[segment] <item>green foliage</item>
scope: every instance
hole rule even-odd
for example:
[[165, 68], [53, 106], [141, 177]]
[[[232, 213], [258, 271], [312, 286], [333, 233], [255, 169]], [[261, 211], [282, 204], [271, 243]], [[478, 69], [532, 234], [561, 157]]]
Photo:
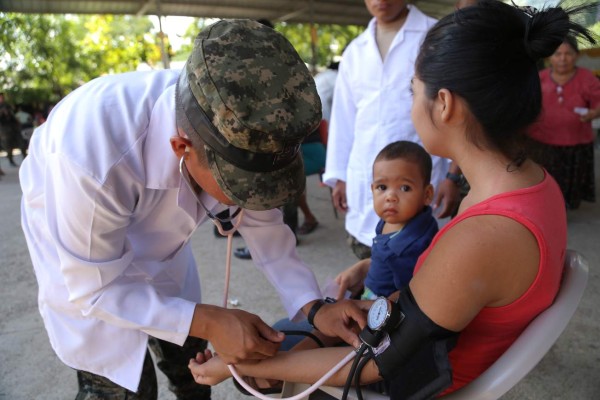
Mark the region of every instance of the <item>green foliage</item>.
[[365, 27], [357, 26], [325, 25], [320, 24], [282, 23], [275, 25], [275, 29], [286, 37], [292, 44], [303, 60], [310, 65], [323, 67], [329, 64], [336, 56], [340, 56], [349, 42], [364, 31]]
[[[318, 67], [325, 67], [338, 56], [340, 56], [345, 47], [350, 41], [363, 32], [365, 28], [360, 26], [349, 26], [333, 25], [290, 23], [275, 23], [275, 29], [286, 37], [291, 43], [304, 61], [308, 64]], [[199, 31], [215, 20], [196, 19], [188, 28], [184, 36], [186, 42], [175, 55], [175, 60], [185, 60], [191, 52], [193, 45], [193, 41]], [[314, 54], [312, 37], [315, 39]]]
[[[3, 72], [0, 76], [0, 91], [7, 93], [10, 103], [37, 104], [54, 103], [82, 84], [99, 76], [135, 70], [142, 61], [153, 67], [161, 60], [159, 35], [154, 32], [153, 25], [148, 17], [104, 15], [57, 15], [0, 13], [0, 68]], [[321, 25], [277, 23], [275, 28], [289, 39], [305, 62], [314, 66], [324, 67], [341, 54], [346, 45], [365, 28], [356, 26]], [[181, 48], [174, 53], [165, 36], [165, 45], [170, 58], [175, 61], [184, 61], [191, 51], [194, 38], [200, 30], [214, 21], [210, 19], [196, 19], [188, 28]]]
[[588, 27], [589, 30], [594, 38], [596, 42], [595, 44], [589, 42], [589, 41], [582, 38], [578, 38], [578, 45], [580, 50], [585, 49], [594, 48], [598, 48], [600, 45], [600, 22], [598, 22]]
[[182, 37], [184, 41], [179, 49], [174, 56], [173, 59], [177, 61], [185, 61], [191, 53], [193, 47], [194, 39], [203, 28], [211, 24], [216, 20], [200, 18], [195, 18], [191, 24], [188, 27]]
[[0, 13], [0, 68], [3, 72], [0, 76], [0, 91], [7, 93], [11, 103], [37, 104], [42, 103], [54, 103], [83, 83], [102, 75], [135, 70], [141, 61], [152, 65], [160, 60], [160, 51], [157, 38], [150, 33], [153, 26], [147, 17], [99, 15], [89, 16]]

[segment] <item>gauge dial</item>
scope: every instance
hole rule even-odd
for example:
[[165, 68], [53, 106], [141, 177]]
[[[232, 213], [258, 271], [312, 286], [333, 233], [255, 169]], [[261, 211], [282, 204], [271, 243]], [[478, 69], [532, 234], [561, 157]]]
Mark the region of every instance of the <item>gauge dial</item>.
[[378, 330], [382, 328], [385, 324], [387, 320], [390, 315], [390, 307], [389, 300], [383, 297], [379, 297], [371, 306], [368, 313], [367, 320], [369, 328], [373, 330]]

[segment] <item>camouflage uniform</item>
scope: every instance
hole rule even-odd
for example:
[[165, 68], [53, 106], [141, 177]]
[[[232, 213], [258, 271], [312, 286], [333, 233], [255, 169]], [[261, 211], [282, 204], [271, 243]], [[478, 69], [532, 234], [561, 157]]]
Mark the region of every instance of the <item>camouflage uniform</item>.
[[[210, 386], [200, 385], [195, 382], [187, 366], [190, 359], [195, 357], [196, 353], [204, 350], [207, 344], [205, 340], [189, 337], [182, 347], [156, 338], [150, 338], [149, 345], [157, 360], [157, 365], [169, 379], [169, 388], [179, 400], [210, 400], [211, 390]], [[153, 361], [148, 350], [145, 358], [139, 387], [137, 392], [130, 391], [114, 383], [105, 377], [84, 371], [77, 371], [79, 391], [75, 400], [101, 400], [105, 399], [118, 400], [148, 400], [157, 399], [157, 380]]]
[[348, 243], [356, 257], [361, 260], [371, 257], [371, 247], [365, 245], [358, 241], [354, 236], [348, 235], [348, 240], [347, 238]]

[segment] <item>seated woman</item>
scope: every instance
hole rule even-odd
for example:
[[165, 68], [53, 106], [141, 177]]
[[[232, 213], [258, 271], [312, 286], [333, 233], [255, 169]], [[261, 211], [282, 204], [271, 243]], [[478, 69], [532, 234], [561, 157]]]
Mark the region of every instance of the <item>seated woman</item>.
[[[524, 145], [527, 127], [536, 120], [541, 108], [541, 93], [536, 63], [538, 59], [551, 55], [568, 33], [592, 39], [586, 30], [569, 19], [584, 8], [565, 10], [559, 7], [550, 7], [540, 11], [519, 8], [494, 0], [481, 0], [476, 5], [459, 10], [439, 21], [427, 34], [416, 62], [412, 89], [414, 96], [412, 119], [425, 148], [431, 154], [451, 159], [459, 165], [471, 187], [455, 218], [440, 230], [429, 247], [418, 260], [412, 280], [400, 293], [394, 306], [404, 313], [404, 319], [389, 332], [390, 344], [364, 366], [360, 379], [363, 384], [385, 379], [392, 399], [406, 398], [418, 392], [425, 398], [454, 391], [472, 381], [484, 371], [506, 350], [537, 315], [552, 304], [559, 288], [566, 245], [566, 223], [565, 206], [559, 186], [544, 169], [527, 158]], [[239, 364], [235, 366], [241, 375], [308, 383], [315, 382], [350, 352], [348, 348], [334, 347], [285, 352], [255, 364]], [[197, 383], [214, 385], [229, 377], [231, 373], [219, 358], [207, 352], [190, 361], [189, 366]], [[436, 366], [439, 378], [447, 372], [447, 379], [424, 381], [421, 386], [408, 389], [406, 375], [432, 364]], [[347, 365], [327, 381], [329, 385], [343, 386], [352, 366]], [[317, 328], [325, 317], [317, 312], [313, 322]]]

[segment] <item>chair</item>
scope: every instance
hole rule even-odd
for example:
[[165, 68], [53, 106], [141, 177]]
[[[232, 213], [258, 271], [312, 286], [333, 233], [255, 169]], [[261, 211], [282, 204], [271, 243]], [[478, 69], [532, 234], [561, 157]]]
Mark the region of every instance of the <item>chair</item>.
[[[554, 302], [551, 306], [535, 318], [505, 353], [479, 377], [463, 388], [442, 398], [446, 400], [491, 400], [500, 398], [528, 374], [539, 362], [554, 344], [566, 327], [577, 309], [587, 283], [589, 269], [587, 260], [575, 251], [567, 250], [565, 260], [565, 266], [560, 289]], [[323, 387], [319, 390], [324, 392], [310, 399], [322, 399], [341, 398], [342, 390], [336, 387]], [[287, 397], [293, 393], [300, 393], [306, 386], [286, 382], [283, 397]], [[363, 399], [368, 400], [384, 400], [389, 398], [363, 389]], [[348, 398], [354, 400], [356, 399], [353, 389]]]

